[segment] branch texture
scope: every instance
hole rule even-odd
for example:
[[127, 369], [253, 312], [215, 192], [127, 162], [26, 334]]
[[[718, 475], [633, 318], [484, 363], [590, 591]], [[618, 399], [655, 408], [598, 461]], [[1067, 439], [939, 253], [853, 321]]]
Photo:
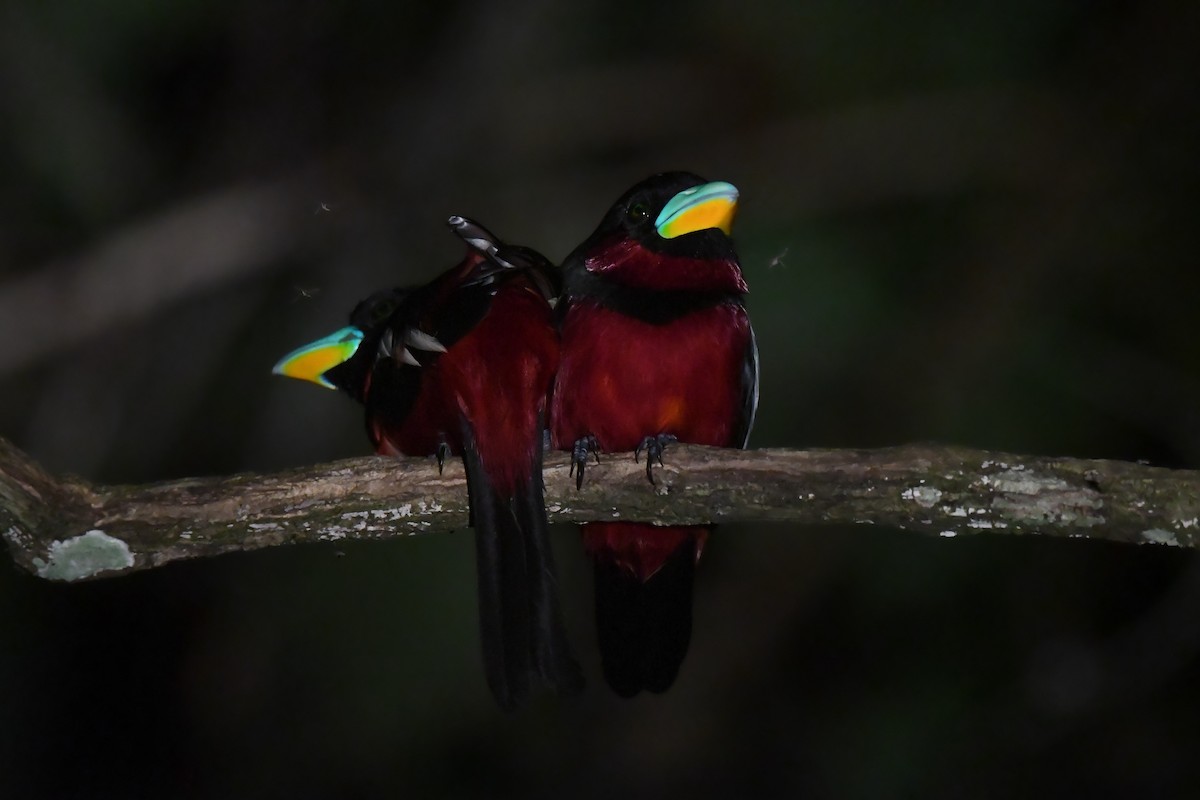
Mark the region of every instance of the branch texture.
[[[551, 523], [621, 520], [674, 524], [732, 522], [863, 523], [950, 537], [979, 533], [1032, 534], [1189, 547], [1200, 547], [1200, 472], [1164, 469], [1124, 462], [1024, 456], [934, 445], [912, 445], [874, 450], [736, 450], [672, 444], [652, 486], [630, 454], [610, 454], [588, 468], [584, 488], [576, 490], [565, 453], [548, 453], [545, 471], [546, 499]], [[18, 565], [44, 578], [69, 581], [154, 567], [177, 560], [300, 542], [382, 538], [462, 529], [468, 524], [465, 476], [458, 461], [448, 461], [441, 475], [432, 459], [359, 458], [266, 475], [248, 474], [130, 486], [98, 486], [73, 477], [53, 478], [13, 445], [0, 438], [0, 531]]]

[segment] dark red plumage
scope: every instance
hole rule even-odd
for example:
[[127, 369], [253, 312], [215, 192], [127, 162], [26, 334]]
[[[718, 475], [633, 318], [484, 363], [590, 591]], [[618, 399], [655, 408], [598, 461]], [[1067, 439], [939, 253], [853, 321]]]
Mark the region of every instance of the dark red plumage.
[[595, 436], [605, 452], [632, 451], [648, 434], [669, 433], [686, 442], [730, 447], [740, 432], [743, 402], [742, 373], [750, 336], [750, 325], [744, 309], [736, 304], [721, 304], [697, 310], [675, 320], [659, 324], [640, 320], [588, 298], [573, 300], [561, 326], [564, 351], [552, 415], [555, 434], [563, 433], [561, 447], [587, 432]]
[[529, 465], [541, 450], [546, 401], [559, 359], [559, 343], [550, 306], [537, 285], [518, 270], [499, 273], [490, 287], [491, 300], [482, 316], [457, 340], [440, 333], [456, 314], [462, 313], [460, 293], [479, 293], [469, 282], [489, 262], [474, 251], [457, 267], [439, 277], [423, 295], [410, 294], [392, 327], [414, 327], [433, 335], [448, 348], [441, 354], [408, 348], [421, 363], [420, 368], [394, 361], [385, 368], [405, 373], [405, 378], [417, 383], [410, 410], [400, 418], [379, 407], [395, 401], [371, 386], [371, 374], [364, 392], [370, 435], [379, 452], [413, 455], [433, 454], [443, 442], [455, 453], [463, 452], [462, 420], [468, 421], [474, 431], [477, 450], [495, 489], [508, 494], [530, 479]]
[[[687, 443], [744, 447], [757, 401], [757, 359], [751, 326], [742, 301], [746, 288], [730, 239], [717, 227], [702, 228], [670, 239], [660, 236], [655, 222], [663, 207], [680, 193], [708, 183], [688, 173], [666, 173], [638, 184], [615, 203], [594, 234], [564, 261], [564, 292], [559, 304], [562, 357], [551, 408], [552, 441], [558, 449], [575, 449], [578, 466], [587, 436], [604, 452], [632, 451], [649, 441], [651, 449], [669, 436]], [[693, 569], [708, 535], [705, 527], [667, 528], [627, 523], [599, 523], [584, 526], [584, 544], [595, 565], [597, 625], [606, 678], [618, 693], [629, 696], [643, 689], [662, 692], [672, 684], [690, 641]]]
[[505, 245], [476, 223], [454, 216], [450, 224], [471, 248], [462, 262], [423, 287], [383, 291], [360, 303], [351, 316], [352, 327], [363, 333], [355, 355], [324, 373], [326, 379], [364, 403], [368, 433], [379, 454], [461, 455], [466, 468], [477, 555], [481, 632], [488, 683], [502, 708], [514, 707], [538, 680], [563, 693], [582, 689], [582, 674], [568, 644], [557, 595], [543, 500], [542, 459], [547, 400], [559, 359], [559, 341], [550, 301], [556, 290], [554, 268], [533, 250]]

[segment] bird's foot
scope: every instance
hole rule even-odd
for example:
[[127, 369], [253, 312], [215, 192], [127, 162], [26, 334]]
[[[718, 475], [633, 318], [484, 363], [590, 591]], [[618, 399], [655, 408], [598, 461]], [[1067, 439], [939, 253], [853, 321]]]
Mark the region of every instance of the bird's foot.
[[678, 441], [677, 436], [670, 434], [658, 434], [645, 437], [637, 446], [634, 453], [636, 464], [642, 451], [646, 451], [646, 470], [647, 478], [651, 484], [655, 484], [652, 469], [654, 462], [658, 462], [659, 466], [663, 466], [663, 453], [667, 444]]
[[572, 460], [569, 475], [575, 475], [577, 489], [581, 489], [589, 454], [594, 456], [596, 463], [600, 464], [598, 442], [595, 436], [589, 434], [575, 441], [572, 451]]
[[444, 465], [446, 458], [453, 454], [447, 442], [444, 439], [439, 442], [435, 455], [439, 470], [439, 475], [443, 474]]

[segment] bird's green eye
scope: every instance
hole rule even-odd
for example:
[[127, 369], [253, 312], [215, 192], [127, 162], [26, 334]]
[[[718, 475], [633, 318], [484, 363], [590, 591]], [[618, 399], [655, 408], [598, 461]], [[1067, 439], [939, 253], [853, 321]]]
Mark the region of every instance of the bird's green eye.
[[376, 303], [370, 310], [370, 325], [376, 325], [383, 323], [392, 315], [395, 310], [395, 303], [390, 299]]
[[638, 223], [643, 222], [650, 218], [650, 211], [647, 205], [642, 202], [635, 202], [629, 206], [627, 213], [627, 217], [631, 222]]

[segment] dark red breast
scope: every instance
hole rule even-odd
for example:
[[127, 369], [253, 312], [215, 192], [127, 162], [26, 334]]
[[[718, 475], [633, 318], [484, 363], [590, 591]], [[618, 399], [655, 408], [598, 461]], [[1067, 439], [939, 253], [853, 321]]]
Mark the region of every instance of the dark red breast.
[[647, 434], [674, 434], [680, 441], [717, 446], [740, 446], [738, 429], [744, 405], [742, 376], [750, 346], [750, 324], [744, 307], [730, 303], [699, 310], [666, 324], [649, 324], [585, 299], [573, 303], [561, 326], [563, 354], [557, 385], [570, 387], [570, 391], [555, 393], [552, 412], [554, 447], [568, 450], [582, 436], [593, 434], [604, 452], [632, 451]]

